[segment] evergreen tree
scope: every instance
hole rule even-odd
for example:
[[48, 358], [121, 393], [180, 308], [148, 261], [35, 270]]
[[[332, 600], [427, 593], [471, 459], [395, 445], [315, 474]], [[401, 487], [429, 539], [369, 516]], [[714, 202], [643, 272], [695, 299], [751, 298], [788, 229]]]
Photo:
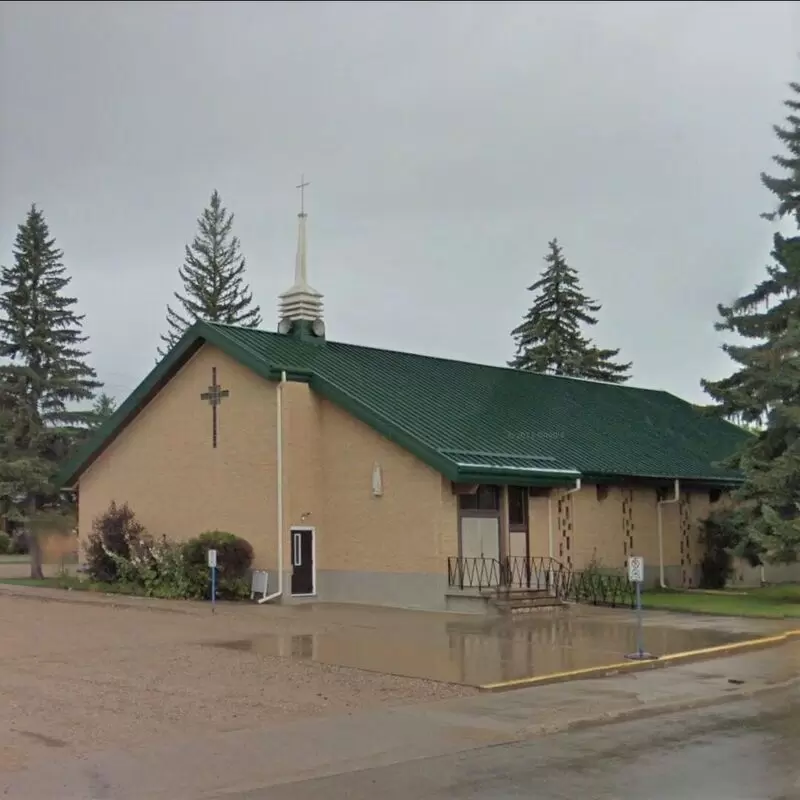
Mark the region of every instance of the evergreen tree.
[[115, 413], [117, 406], [115, 399], [102, 391], [95, 399], [92, 409], [93, 418], [91, 426], [94, 429], [99, 428]]
[[786, 118], [787, 127], [777, 125], [773, 126], [776, 136], [789, 152], [774, 156], [773, 161], [786, 173], [781, 177], [773, 177], [763, 173], [761, 177], [763, 184], [779, 199], [776, 211], [763, 215], [772, 220], [792, 215], [800, 229], [800, 82], [790, 82], [789, 87], [796, 97], [792, 97], [784, 102], [789, 112]]
[[520, 325], [512, 331], [516, 346], [516, 354], [508, 365], [523, 370], [621, 383], [629, 379], [630, 363], [623, 364], [612, 361], [620, 351], [597, 348], [582, 334], [582, 326], [594, 326], [597, 322], [595, 315], [601, 308], [600, 304], [588, 298], [582, 291], [576, 271], [566, 263], [559, 242], [555, 239], [549, 242], [549, 251], [545, 258], [546, 266], [539, 279], [527, 289], [536, 294], [536, 299]]
[[162, 357], [181, 337], [187, 328], [199, 319], [254, 328], [261, 324], [260, 308], [253, 304], [253, 297], [248, 285], [244, 282], [245, 260], [241, 254], [239, 239], [231, 234], [234, 216], [223, 207], [219, 193], [215, 189], [209, 204], [198, 221], [199, 234], [194, 238], [192, 245], [185, 248], [185, 262], [179, 270], [185, 293], [174, 292], [180, 310], [167, 306], [167, 333], [161, 337], [166, 347], [158, 350]]
[[[17, 233], [14, 249], [14, 266], [2, 268], [0, 276], [0, 496], [8, 509], [10, 520], [24, 524], [30, 531], [45, 507], [58, 506], [59, 488], [52, 483], [60, 461], [66, 456], [73, 441], [91, 422], [91, 412], [75, 410], [70, 404], [91, 399], [100, 385], [93, 370], [86, 363], [87, 352], [81, 347], [86, 338], [81, 332], [82, 317], [74, 312], [75, 299], [64, 294], [70, 282], [62, 262], [63, 253], [56, 247], [42, 212], [33, 206]], [[41, 577], [41, 562], [35, 536], [30, 536], [32, 577]]]
[[[733, 496], [738, 502], [735, 515], [740, 531], [739, 552], [756, 553], [761, 560], [792, 563], [800, 556], [800, 117], [800, 104], [792, 99], [786, 103], [790, 111], [787, 128], [775, 127], [778, 138], [789, 147], [790, 156], [775, 156], [775, 162], [787, 171], [783, 177], [762, 176], [762, 182], [777, 196], [777, 210], [767, 217], [777, 220], [787, 218], [795, 223], [797, 231], [788, 236], [775, 233], [772, 252], [773, 263], [767, 267], [767, 275], [751, 292], [717, 309], [722, 319], [715, 325], [718, 330], [733, 332], [752, 344], [725, 344], [722, 349], [738, 364], [732, 376], [719, 381], [704, 381], [703, 386], [716, 402], [718, 412], [728, 418], [750, 426], [753, 433], [730, 461], [730, 465], [741, 470], [745, 480]], [[800, 84], [791, 83], [792, 92], [800, 92]]]

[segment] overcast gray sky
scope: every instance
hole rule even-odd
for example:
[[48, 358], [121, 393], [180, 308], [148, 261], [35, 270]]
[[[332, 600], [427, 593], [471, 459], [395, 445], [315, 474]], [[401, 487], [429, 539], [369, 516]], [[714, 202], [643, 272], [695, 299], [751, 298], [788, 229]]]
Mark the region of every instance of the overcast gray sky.
[[276, 325], [276, 296], [292, 282], [299, 174], [308, 176], [310, 280], [324, 294], [330, 339], [503, 365], [513, 352], [509, 333], [526, 310], [548, 240], [557, 235], [589, 294], [604, 304], [593, 337], [634, 362], [634, 382], [703, 401], [698, 380], [730, 372], [713, 327], [717, 302], [731, 299], [758, 279], [768, 259], [771, 226], [758, 217], [771, 203], [758, 178], [777, 148], [770, 126], [782, 120], [787, 81], [800, 78], [800, 4], [787, 2], [295, 3], [83, 3], [0, 3], [0, 263], [10, 263], [13, 237], [32, 201], [40, 205], [65, 255], [99, 375], [121, 400], [152, 367], [183, 250], [214, 187], [234, 214], [252, 286], [270, 330]]

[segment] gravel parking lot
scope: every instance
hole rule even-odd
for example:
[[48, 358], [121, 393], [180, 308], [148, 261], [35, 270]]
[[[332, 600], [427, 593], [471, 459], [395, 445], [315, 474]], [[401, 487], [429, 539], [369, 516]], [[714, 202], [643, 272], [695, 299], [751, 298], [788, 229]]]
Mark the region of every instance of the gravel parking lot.
[[210, 646], [211, 642], [271, 633], [286, 633], [297, 627], [297, 618], [275, 607], [221, 607], [213, 616], [206, 605], [140, 601], [118, 607], [108, 598], [81, 598], [81, 603], [46, 600], [40, 591], [21, 596], [4, 592], [0, 594], [0, 670], [0, 770], [17, 769], [45, 755], [77, 755], [108, 747], [122, 747], [173, 735], [244, 729], [286, 719], [452, 697], [473, 692], [463, 687], [265, 655], [255, 652]]

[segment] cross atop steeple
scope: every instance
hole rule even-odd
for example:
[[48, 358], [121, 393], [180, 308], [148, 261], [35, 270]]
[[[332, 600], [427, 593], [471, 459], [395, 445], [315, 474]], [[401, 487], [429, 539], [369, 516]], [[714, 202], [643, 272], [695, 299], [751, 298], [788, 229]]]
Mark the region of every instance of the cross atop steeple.
[[305, 187], [309, 186], [311, 183], [304, 181], [304, 175], [301, 174], [301, 182], [296, 188], [300, 190], [300, 202], [301, 208], [299, 216], [303, 217], [307, 216], [304, 210], [304, 191]]

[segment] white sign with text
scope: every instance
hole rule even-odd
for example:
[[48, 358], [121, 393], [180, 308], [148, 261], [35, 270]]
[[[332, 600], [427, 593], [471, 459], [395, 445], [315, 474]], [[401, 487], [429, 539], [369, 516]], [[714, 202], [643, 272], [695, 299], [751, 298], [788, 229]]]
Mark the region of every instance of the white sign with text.
[[631, 556], [628, 560], [628, 574], [629, 580], [633, 583], [642, 583], [644, 579], [644, 559], [641, 557]]
[[208, 549], [208, 566], [211, 568], [217, 568], [217, 550], [213, 549]]

